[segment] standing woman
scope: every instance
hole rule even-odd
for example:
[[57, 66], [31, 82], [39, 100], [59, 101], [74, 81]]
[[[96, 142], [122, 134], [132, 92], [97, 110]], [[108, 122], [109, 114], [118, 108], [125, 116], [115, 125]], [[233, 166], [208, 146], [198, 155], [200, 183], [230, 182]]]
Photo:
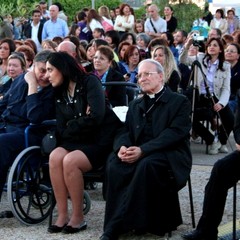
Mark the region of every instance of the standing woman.
[[167, 24], [167, 32], [173, 33], [177, 28], [177, 20], [173, 15], [173, 8], [170, 6], [165, 6], [164, 11], [164, 19], [166, 20]]
[[240, 25], [239, 20], [240, 19], [236, 18], [234, 10], [231, 9], [227, 11], [227, 22], [228, 26], [227, 33], [230, 34], [231, 34], [236, 30], [240, 29]]
[[102, 28], [103, 30], [103, 27], [101, 23], [102, 22], [102, 18], [97, 12], [95, 9], [90, 9], [87, 16], [87, 23], [88, 27], [91, 31], [92, 32], [93, 32], [95, 28]]
[[100, 16], [101, 16], [103, 20], [107, 22], [109, 25], [108, 29], [106, 29], [107, 31], [112, 30], [113, 30], [113, 22], [110, 16], [109, 8], [107, 6], [103, 5], [104, 6], [100, 6], [98, 9], [98, 12]]
[[[198, 60], [200, 63], [204, 74], [203, 76], [199, 68], [197, 78], [197, 84], [199, 91], [199, 100], [195, 109], [193, 121], [193, 129], [197, 135], [203, 138], [207, 145], [210, 145], [208, 153], [212, 155], [219, 152], [226, 153], [228, 150], [226, 145], [229, 135], [233, 128], [234, 120], [233, 114], [228, 104], [230, 95], [230, 81], [231, 75], [230, 64], [225, 61], [223, 44], [220, 38], [210, 38], [206, 44], [206, 54], [198, 55]], [[212, 123], [218, 112], [222, 124], [219, 128], [218, 137], [218, 141], [214, 141], [215, 137], [201, 122], [202, 119], [211, 121]], [[180, 56], [180, 63], [186, 63], [184, 64], [192, 63], [197, 58], [188, 56], [188, 50], [194, 40], [190, 36], [186, 43], [182, 53]], [[207, 89], [213, 98], [211, 99], [209, 99], [209, 95]], [[204, 83], [204, 75], [207, 77], [206, 78]], [[205, 82], [208, 86], [208, 88], [205, 87]]]
[[8, 58], [12, 52], [14, 52], [16, 48], [15, 44], [13, 40], [9, 38], [5, 38], [0, 41], [0, 85], [4, 84], [5, 83], [9, 80], [9, 78], [7, 74], [7, 70]]
[[114, 30], [119, 31], [120, 36], [126, 32], [133, 32], [134, 26], [134, 15], [132, 15], [130, 7], [128, 4], [122, 3], [120, 9], [120, 15], [118, 15], [115, 21], [114, 26]]
[[[83, 173], [103, 166], [108, 155], [112, 148], [112, 143], [115, 132], [121, 123], [109, 106], [106, 102], [101, 83], [98, 78], [93, 75], [89, 75], [84, 72], [76, 61], [68, 53], [62, 52], [54, 52], [49, 57], [47, 64], [47, 73], [50, 82], [56, 91], [56, 110], [57, 132], [59, 146], [51, 152], [49, 159], [50, 176], [57, 204], [58, 216], [56, 223], [48, 228], [48, 232], [53, 233], [61, 232], [66, 233], [75, 233], [86, 229], [88, 224], [84, 221], [83, 210], [83, 196], [84, 186]], [[72, 213], [69, 219], [68, 210], [68, 196], [70, 196], [72, 204]]]
[[230, 79], [231, 92], [229, 102], [229, 106], [231, 109], [233, 113], [235, 113], [237, 105], [237, 92], [240, 88], [240, 80], [239, 82], [240, 76], [240, 48], [238, 44], [234, 43], [232, 43], [226, 48], [225, 53], [225, 58], [231, 65], [231, 81]]
[[168, 47], [161, 45], [162, 46], [155, 47], [152, 53], [152, 59], [156, 60], [158, 62], [163, 66], [164, 70], [165, 79], [164, 79], [167, 86], [169, 86], [172, 91], [177, 92], [179, 84], [181, 80], [181, 75], [176, 64], [176, 62], [172, 53], [169, 47]]
[[215, 17], [211, 20], [210, 25], [210, 27], [211, 29], [216, 28], [220, 29], [223, 36], [226, 32], [227, 34], [228, 25], [227, 21], [224, 16], [224, 13], [222, 9], [217, 9], [215, 15]]

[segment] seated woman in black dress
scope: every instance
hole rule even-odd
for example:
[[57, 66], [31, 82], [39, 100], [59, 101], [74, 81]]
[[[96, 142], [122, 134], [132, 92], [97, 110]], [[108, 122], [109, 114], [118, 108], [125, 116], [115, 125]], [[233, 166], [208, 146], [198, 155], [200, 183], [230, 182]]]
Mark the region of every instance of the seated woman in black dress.
[[[47, 64], [47, 72], [49, 80], [56, 91], [56, 110], [57, 132], [59, 146], [51, 152], [49, 159], [50, 176], [57, 204], [58, 213], [58, 217], [54, 225], [50, 226], [47, 230], [51, 233], [61, 232], [66, 233], [75, 233], [87, 228], [87, 224], [84, 220], [83, 211], [83, 194], [84, 186], [83, 173], [93, 169], [97, 169], [104, 164], [107, 157], [112, 148], [113, 138], [117, 129], [121, 124], [121, 122], [110, 108], [106, 101], [100, 80], [95, 75], [89, 75], [83, 71], [77, 62], [68, 53], [62, 52], [55, 52], [50, 55]], [[67, 203], [69, 194], [72, 202], [72, 213], [69, 219]]]

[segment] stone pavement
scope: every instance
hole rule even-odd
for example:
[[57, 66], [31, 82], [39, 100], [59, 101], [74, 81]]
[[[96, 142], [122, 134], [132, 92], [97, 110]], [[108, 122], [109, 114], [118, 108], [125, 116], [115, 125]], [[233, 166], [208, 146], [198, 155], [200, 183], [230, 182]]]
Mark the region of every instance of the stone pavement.
[[[99, 185], [98, 189], [89, 191], [92, 202], [92, 208], [85, 218], [88, 223], [88, 230], [73, 235], [53, 234], [48, 234], [47, 231], [48, 222], [46, 221], [38, 225], [30, 226], [26, 226], [20, 223], [16, 218], [6, 219], [0, 219], [0, 235], [2, 240], [11, 240], [15, 239], [24, 240], [56, 239], [67, 239], [97, 240], [102, 233], [104, 214], [104, 209], [105, 203], [102, 198], [101, 191], [101, 186]], [[201, 214], [201, 211], [204, 193], [204, 188], [208, 180], [214, 162], [227, 154], [220, 154], [212, 156], [205, 154], [205, 144], [191, 144], [191, 145], [193, 156], [193, 166], [191, 175], [195, 213], [196, 224]], [[192, 230], [188, 188], [184, 187], [179, 193], [179, 195], [183, 220], [183, 224], [174, 232], [171, 239], [174, 240], [180, 240], [182, 233]], [[232, 220], [232, 192], [230, 189], [229, 193], [223, 218], [222, 224], [226, 223]], [[119, 238], [126, 240], [139, 240], [144, 239], [148, 240], [159, 239], [166, 239], [164, 238], [160, 238], [152, 235], [136, 236], [129, 234]], [[6, 198], [6, 194], [4, 194], [0, 207], [0, 211], [10, 209]], [[232, 135], [229, 139], [234, 148], [234, 143]], [[240, 194], [238, 192], [238, 199]], [[240, 210], [238, 206], [238, 212]]]

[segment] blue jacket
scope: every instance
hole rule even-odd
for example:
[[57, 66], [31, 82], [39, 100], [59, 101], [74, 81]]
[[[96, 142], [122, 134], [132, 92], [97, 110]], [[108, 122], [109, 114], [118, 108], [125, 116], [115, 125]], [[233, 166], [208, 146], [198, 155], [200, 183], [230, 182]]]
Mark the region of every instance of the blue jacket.
[[28, 95], [28, 85], [25, 81], [24, 76], [26, 74], [22, 74], [14, 80], [10, 88], [3, 98], [0, 102], [0, 116], [1, 114], [0, 120], [3, 124], [7, 124], [12, 125], [16, 127], [24, 128], [30, 123], [36, 124], [40, 123], [44, 120], [51, 119], [55, 118], [55, 114], [54, 93], [52, 86], [49, 86], [34, 94]]

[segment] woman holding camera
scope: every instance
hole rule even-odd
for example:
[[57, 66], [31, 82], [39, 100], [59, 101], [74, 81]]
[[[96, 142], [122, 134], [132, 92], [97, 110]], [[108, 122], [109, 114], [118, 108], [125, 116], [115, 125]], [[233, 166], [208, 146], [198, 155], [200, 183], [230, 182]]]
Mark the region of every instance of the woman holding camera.
[[[234, 117], [228, 104], [230, 93], [230, 81], [231, 75], [230, 64], [225, 61], [223, 44], [220, 38], [210, 38], [206, 44], [206, 53], [198, 56], [196, 61], [196, 57], [188, 56], [188, 50], [193, 41], [191, 36], [186, 43], [183, 51], [180, 57], [180, 62], [186, 64], [190, 64], [194, 62], [196, 67], [197, 73], [196, 82], [192, 85], [197, 86], [199, 93], [199, 98], [196, 99], [192, 126], [195, 133], [203, 138], [208, 146], [210, 144], [209, 154], [216, 154], [220, 152], [227, 153], [228, 151], [226, 144], [229, 135], [233, 128], [234, 121]], [[218, 142], [215, 136], [200, 122], [203, 120], [209, 120], [212, 124], [212, 129], [216, 128], [215, 123], [216, 117], [220, 117], [221, 123], [218, 133]]]

